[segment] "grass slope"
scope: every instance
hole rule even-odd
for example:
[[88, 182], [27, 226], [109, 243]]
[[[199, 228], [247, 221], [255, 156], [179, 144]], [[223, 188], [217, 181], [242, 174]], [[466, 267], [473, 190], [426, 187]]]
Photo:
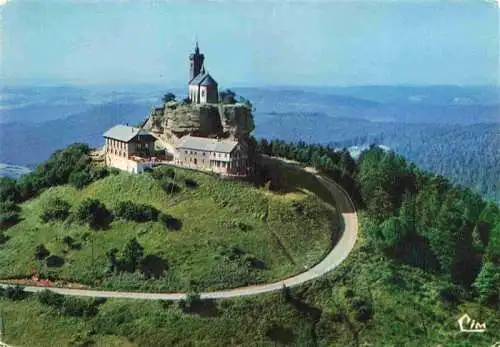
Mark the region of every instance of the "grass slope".
[[[59, 312], [41, 305], [34, 296], [17, 303], [0, 298], [6, 324], [6, 341], [15, 345], [62, 346], [272, 346], [348, 347], [353, 346], [449, 346], [453, 347], [490, 346], [500, 339], [498, 312], [471, 301], [451, 303], [441, 300], [437, 291], [442, 280], [418, 269], [394, 263], [371, 253], [360, 242], [350, 256], [339, 268], [322, 278], [292, 290], [291, 299], [287, 300], [279, 293], [206, 302], [196, 312], [186, 313], [175, 302], [124, 300], [108, 300], [100, 306], [96, 316], [88, 318], [63, 317]], [[472, 334], [460, 333], [456, 320], [464, 313], [487, 324], [487, 332]], [[370, 303], [372, 314], [361, 318], [355, 306], [357, 302]]]
[[[321, 192], [322, 188], [310, 174], [283, 168], [287, 192], [279, 194], [238, 182], [221, 180], [212, 176], [177, 168], [175, 182], [182, 187], [181, 191], [170, 196], [150, 174], [134, 175], [123, 173], [106, 177], [79, 191], [69, 186], [53, 187], [45, 191], [37, 198], [22, 204], [22, 221], [7, 231], [10, 240], [0, 246], [0, 278], [31, 276], [41, 267], [32, 254], [37, 244], [44, 244], [52, 253], [65, 259], [63, 266], [44, 269], [51, 277], [87, 283], [92, 280], [92, 237], [94, 246], [94, 258], [96, 273], [105, 277], [97, 286], [113, 289], [175, 291], [220, 289], [273, 281], [295, 274], [318, 262], [331, 246], [333, 233], [337, 233], [339, 228], [338, 217], [333, 206], [317, 197], [312, 191]], [[58, 222], [43, 224], [39, 217], [48, 201], [57, 197], [70, 203], [73, 210], [86, 197], [96, 198], [112, 209], [118, 201], [131, 200], [136, 203], [148, 204], [181, 220], [182, 228], [178, 231], [169, 231], [159, 222], [139, 223], [117, 220], [112, 223], [110, 229], [92, 233], [86, 226]], [[145, 250], [144, 255], [153, 254], [165, 260], [168, 267], [165, 276], [155, 280], [146, 280], [139, 273], [104, 276], [107, 266], [106, 251], [114, 247], [121, 250], [129, 239], [136, 237]], [[263, 262], [267, 269], [249, 268], [240, 261], [227, 259], [223, 253], [232, 247], [238, 247]], [[70, 236], [82, 244], [81, 250], [70, 250], [62, 241], [65, 236]], [[187, 188], [184, 184], [186, 178], [194, 179], [198, 184], [197, 188]], [[303, 205], [303, 213], [298, 213], [292, 205], [298, 201]], [[247, 225], [249, 230], [243, 231], [237, 225]]]

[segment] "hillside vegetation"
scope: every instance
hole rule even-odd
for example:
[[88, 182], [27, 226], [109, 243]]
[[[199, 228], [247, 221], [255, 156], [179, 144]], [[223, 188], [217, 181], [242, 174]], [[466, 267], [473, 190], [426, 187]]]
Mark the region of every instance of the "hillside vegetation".
[[[361, 227], [357, 245], [346, 261], [328, 275], [291, 290], [285, 288], [279, 293], [215, 301], [201, 300], [193, 292], [182, 302], [118, 300], [98, 301], [94, 299], [60, 298], [41, 293], [25, 297], [13, 289], [3, 295], [2, 303], [7, 324], [6, 340], [12, 344], [76, 346], [351, 346], [490, 346], [500, 339], [498, 312], [500, 308], [500, 212], [497, 205], [485, 202], [471, 191], [454, 186], [441, 176], [432, 175], [409, 164], [402, 157], [373, 147], [366, 151], [355, 162], [346, 151], [339, 152], [323, 146], [293, 143], [260, 141], [259, 148], [262, 153], [289, 158], [318, 168], [343, 185], [354, 199], [360, 216]], [[457, 321], [465, 312], [475, 320], [487, 324], [486, 332], [479, 334], [460, 333]], [[267, 186], [280, 186], [280, 179], [274, 176]], [[39, 323], [27, 330], [26, 323], [35, 320]]]
[[[148, 173], [141, 175], [114, 172], [98, 179], [90, 179], [92, 173], [101, 170], [83, 165], [79, 172], [63, 173], [68, 163], [59, 162], [60, 158], [80, 162], [76, 154], [70, 156], [67, 152], [84, 152], [84, 148], [72, 147], [50, 158], [45, 170], [40, 168], [30, 176], [26, 176], [17, 183], [18, 189], [11, 187], [13, 201], [32, 198], [12, 207], [20, 210], [16, 219], [3, 234], [5, 239], [0, 248], [0, 278], [28, 278], [36, 274], [46, 278], [57, 279], [111, 289], [130, 290], [179, 291], [221, 289], [274, 281], [300, 272], [318, 262], [332, 246], [332, 241], [339, 232], [338, 216], [327, 195], [324, 201], [313, 192], [322, 190], [314, 177], [306, 172], [282, 168], [278, 185], [275, 181], [259, 188], [249, 183], [225, 180], [209, 175], [177, 168], [159, 167]], [[49, 181], [59, 183], [51, 187]], [[5, 183], [5, 192], [10, 187]]]

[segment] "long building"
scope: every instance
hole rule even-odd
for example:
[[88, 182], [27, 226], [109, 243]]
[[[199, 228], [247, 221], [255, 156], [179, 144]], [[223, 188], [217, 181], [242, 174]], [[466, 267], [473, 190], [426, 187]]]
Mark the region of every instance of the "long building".
[[246, 175], [248, 172], [248, 158], [246, 148], [240, 142], [224, 139], [219, 139], [196, 137], [187, 135], [180, 140], [176, 147], [176, 155], [173, 162], [177, 165], [200, 170], [213, 172], [225, 175]]

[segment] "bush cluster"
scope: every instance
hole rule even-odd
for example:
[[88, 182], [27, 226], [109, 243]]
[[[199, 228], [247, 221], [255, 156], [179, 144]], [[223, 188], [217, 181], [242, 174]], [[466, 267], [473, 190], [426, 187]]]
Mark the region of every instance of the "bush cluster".
[[113, 216], [111, 212], [107, 209], [105, 205], [96, 199], [88, 198], [81, 202], [74, 214], [73, 217], [76, 221], [85, 224], [87, 224], [90, 228], [95, 230], [100, 229], [106, 229], [113, 220]]
[[182, 227], [182, 221], [170, 215], [164, 213], [160, 213], [159, 220], [167, 229], [172, 230], [180, 230]]
[[10, 200], [0, 202], [0, 229], [5, 229], [9, 227], [18, 223], [20, 219], [19, 215], [20, 211], [20, 207], [17, 204]]
[[70, 207], [69, 203], [59, 198], [54, 199], [49, 201], [46, 205], [43, 211], [40, 216], [41, 220], [45, 223], [50, 221], [65, 220], [69, 215]]
[[22, 300], [27, 297], [28, 293], [24, 291], [24, 287], [20, 286], [21, 285], [16, 285], [14, 286], [0, 287], [0, 297], [2, 297], [13, 301], [17, 301]]
[[60, 311], [63, 315], [77, 317], [90, 317], [95, 316], [98, 312], [98, 308], [105, 300], [98, 298], [89, 300], [68, 296], [64, 296], [49, 290], [45, 290], [37, 294], [39, 302], [44, 305], [52, 307]]
[[139, 222], [155, 221], [158, 220], [159, 212], [156, 208], [146, 204], [136, 204], [131, 201], [122, 201], [117, 204], [114, 210], [114, 214], [117, 218]]

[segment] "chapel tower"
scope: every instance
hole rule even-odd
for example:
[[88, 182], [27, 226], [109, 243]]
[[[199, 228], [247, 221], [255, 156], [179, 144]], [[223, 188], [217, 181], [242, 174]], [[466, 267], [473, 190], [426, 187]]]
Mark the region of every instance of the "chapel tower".
[[198, 42], [196, 42], [195, 50], [194, 54], [190, 54], [189, 58], [190, 60], [190, 69], [189, 82], [191, 82], [195, 77], [199, 75], [202, 69], [203, 64], [204, 60], [204, 55], [200, 53]]

